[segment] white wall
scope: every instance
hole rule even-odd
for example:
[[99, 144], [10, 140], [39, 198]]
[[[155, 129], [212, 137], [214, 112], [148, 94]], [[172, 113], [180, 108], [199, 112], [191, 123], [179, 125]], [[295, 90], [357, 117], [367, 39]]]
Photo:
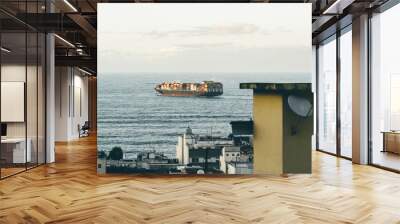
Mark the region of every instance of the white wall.
[[[74, 106], [75, 111], [74, 118], [72, 121], [72, 127], [77, 127], [77, 126], [78, 124], [83, 125], [87, 120], [88, 122], [88, 77], [86, 76], [82, 76], [82, 72], [77, 74], [75, 69], [74, 83], [75, 88], [75, 108]], [[73, 128], [72, 130], [73, 136], [77, 136], [79, 135], [78, 130], [77, 128]], [[78, 107], [77, 104], [81, 104]], [[80, 95], [80, 98], [77, 97]]]
[[68, 140], [68, 134], [69, 130], [68, 121], [67, 117], [69, 117], [68, 106], [69, 108], [68, 101], [69, 99], [68, 90], [70, 82], [70, 77], [68, 76], [69, 70], [67, 67], [56, 67], [55, 70], [55, 141], [64, 141]]
[[78, 125], [83, 125], [88, 119], [88, 77], [75, 68], [69, 67], [56, 67], [55, 96], [55, 135], [55, 141], [67, 141], [79, 138]]

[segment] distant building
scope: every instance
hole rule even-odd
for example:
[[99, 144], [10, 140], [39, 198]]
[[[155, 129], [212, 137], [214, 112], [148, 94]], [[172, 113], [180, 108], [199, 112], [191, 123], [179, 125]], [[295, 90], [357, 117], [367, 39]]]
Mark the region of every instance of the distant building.
[[180, 165], [191, 166], [202, 166], [205, 172], [216, 171], [220, 171], [220, 158], [222, 151], [223, 147], [228, 146], [233, 146], [233, 140], [229, 138], [209, 136], [207, 135], [194, 135], [190, 127], [188, 127], [184, 135], [178, 137], [178, 143], [176, 149], [176, 156]]
[[230, 122], [232, 129], [232, 134], [236, 136], [252, 136], [253, 134], [253, 120], [249, 120], [247, 121], [232, 121]]
[[232, 162], [234, 161], [227, 163], [227, 170], [226, 174], [253, 174], [253, 163], [251, 162]]
[[178, 166], [177, 169], [180, 173], [181, 174], [204, 174], [204, 170], [203, 167], [199, 166]]
[[104, 158], [98, 158], [97, 161], [97, 173], [100, 174], [105, 174], [106, 172], [106, 159]]
[[231, 135], [235, 146], [241, 146], [240, 151], [244, 154], [249, 154], [247, 155], [253, 154], [253, 135], [254, 129], [253, 124], [253, 120], [248, 120], [246, 121], [232, 121], [230, 122], [232, 129], [232, 133]]
[[252, 173], [252, 155], [242, 151], [240, 146], [227, 146], [222, 149], [222, 153], [220, 157], [220, 170], [225, 173], [228, 174], [245, 174], [248, 172]]
[[312, 83], [240, 83], [240, 89], [253, 89], [253, 101], [254, 135], [253, 143], [254, 159], [254, 174], [270, 174], [279, 175], [285, 173], [311, 173], [312, 155], [311, 155], [313, 128], [313, 117], [312, 115], [313, 101]]
[[222, 150], [222, 152], [220, 158], [220, 170], [225, 173], [227, 173], [227, 163], [231, 162], [232, 161], [240, 161], [240, 147], [238, 146], [225, 146]]
[[153, 151], [149, 151], [147, 152], [141, 152], [137, 155], [136, 164], [138, 168], [154, 170], [169, 170], [176, 169], [179, 162], [175, 159], [171, 159], [166, 156], [162, 153]]
[[177, 159], [173, 159], [169, 158], [162, 153], [153, 151], [148, 151], [144, 152], [139, 152], [136, 157], [136, 159], [109, 160], [107, 160], [107, 169], [111, 171], [111, 170], [115, 170], [119, 172], [136, 172], [140, 173], [144, 172], [155, 173], [165, 173], [176, 172], [177, 170], [178, 163]]

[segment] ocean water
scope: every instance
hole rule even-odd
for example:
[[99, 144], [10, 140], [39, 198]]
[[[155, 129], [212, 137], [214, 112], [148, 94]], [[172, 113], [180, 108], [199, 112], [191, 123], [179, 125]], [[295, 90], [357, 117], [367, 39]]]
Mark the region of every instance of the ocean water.
[[[154, 150], [161, 152], [171, 157], [175, 157], [175, 148], [178, 141], [178, 136], [183, 134], [188, 126], [192, 129], [195, 134], [211, 134], [215, 136], [228, 136], [231, 132], [230, 121], [249, 120], [252, 116], [252, 90], [239, 89], [239, 83], [244, 82], [292, 82], [300, 80], [307, 80], [307, 75], [281, 74], [160, 74], [147, 74], [99, 74], [98, 79], [98, 150], [110, 150], [115, 146], [120, 146], [124, 152], [130, 152], [134, 154], [141, 151]], [[225, 91], [222, 96], [210, 98], [198, 97], [178, 97], [158, 96], [154, 90], [156, 84], [166, 81], [175, 81], [186, 82], [200, 82], [206, 80], [222, 82]]]

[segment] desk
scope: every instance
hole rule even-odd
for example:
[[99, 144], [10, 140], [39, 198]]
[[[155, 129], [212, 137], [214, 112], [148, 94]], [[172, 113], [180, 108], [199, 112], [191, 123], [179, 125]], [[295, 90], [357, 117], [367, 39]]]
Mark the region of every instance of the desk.
[[31, 139], [28, 138], [27, 141], [28, 143], [25, 152], [25, 138], [8, 138], [4, 139], [1, 139], [1, 151], [2, 149], [1, 155], [2, 159], [4, 159], [6, 163], [11, 163], [18, 164], [22, 163], [31, 162]]
[[383, 152], [390, 152], [398, 154], [400, 154], [400, 132], [396, 131], [396, 132], [389, 131], [387, 132], [382, 132], [383, 134]]

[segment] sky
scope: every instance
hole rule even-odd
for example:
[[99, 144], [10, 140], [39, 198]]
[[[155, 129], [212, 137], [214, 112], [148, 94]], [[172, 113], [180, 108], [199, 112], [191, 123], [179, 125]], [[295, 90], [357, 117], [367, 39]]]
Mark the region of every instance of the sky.
[[213, 4], [166, 4], [148, 3], [138, 4], [104, 3], [98, 5], [98, 68], [100, 74], [117, 73], [233, 73], [311, 73], [311, 4], [265, 4], [261, 3]]

